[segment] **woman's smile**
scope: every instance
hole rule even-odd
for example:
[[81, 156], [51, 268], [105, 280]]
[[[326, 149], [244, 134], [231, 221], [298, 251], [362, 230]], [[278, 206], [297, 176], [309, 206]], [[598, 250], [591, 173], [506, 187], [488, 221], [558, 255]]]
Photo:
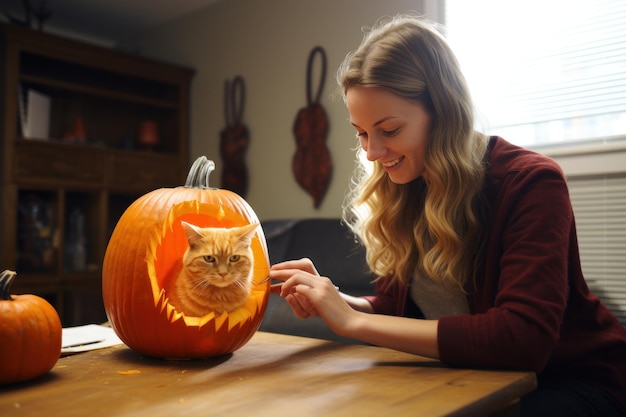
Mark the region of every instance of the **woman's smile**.
[[387, 170], [390, 170], [396, 168], [399, 163], [404, 160], [404, 156], [399, 158], [398, 158], [389, 162], [383, 162], [381, 163], [383, 167]]

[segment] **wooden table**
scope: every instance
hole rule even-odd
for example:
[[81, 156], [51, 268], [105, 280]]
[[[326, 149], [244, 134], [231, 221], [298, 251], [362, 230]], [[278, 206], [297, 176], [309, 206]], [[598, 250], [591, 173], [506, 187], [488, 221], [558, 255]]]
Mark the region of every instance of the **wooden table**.
[[516, 415], [518, 399], [535, 388], [536, 381], [534, 373], [477, 370], [449, 368], [436, 361], [383, 348], [359, 345], [348, 345], [316, 339], [258, 332], [245, 346], [230, 355], [205, 360], [173, 361], [144, 357], [122, 345], [61, 358], [49, 374], [37, 380], [17, 385], [0, 388], [0, 412], [2, 416], [88, 417], [109, 416], [225, 416], [229, 417], [334, 416], [463, 416]]

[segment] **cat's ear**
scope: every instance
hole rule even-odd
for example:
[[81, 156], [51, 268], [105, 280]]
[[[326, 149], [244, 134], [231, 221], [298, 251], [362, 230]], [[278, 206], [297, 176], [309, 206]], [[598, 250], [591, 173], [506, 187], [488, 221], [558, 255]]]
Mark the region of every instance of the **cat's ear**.
[[248, 244], [251, 242], [255, 235], [258, 227], [259, 227], [259, 223], [253, 223], [239, 227], [240, 235], [241, 239], [244, 241], [248, 242]]
[[187, 237], [188, 243], [189, 241], [190, 246], [193, 246], [193, 243], [197, 240], [201, 239], [202, 237], [198, 227], [194, 225], [184, 221], [181, 221], [181, 225]]

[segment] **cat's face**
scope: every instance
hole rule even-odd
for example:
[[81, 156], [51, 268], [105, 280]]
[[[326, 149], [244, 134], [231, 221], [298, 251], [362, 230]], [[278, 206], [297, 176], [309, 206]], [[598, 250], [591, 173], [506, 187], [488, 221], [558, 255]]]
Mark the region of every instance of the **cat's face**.
[[183, 257], [183, 267], [198, 288], [209, 286], [225, 287], [235, 284], [244, 285], [244, 282], [250, 279], [253, 263], [253, 254], [251, 248], [251, 241], [257, 230], [258, 224], [252, 224], [239, 227], [227, 228], [219, 228], [211, 227], [201, 228], [186, 222], [181, 222], [189, 243], [189, 247]]

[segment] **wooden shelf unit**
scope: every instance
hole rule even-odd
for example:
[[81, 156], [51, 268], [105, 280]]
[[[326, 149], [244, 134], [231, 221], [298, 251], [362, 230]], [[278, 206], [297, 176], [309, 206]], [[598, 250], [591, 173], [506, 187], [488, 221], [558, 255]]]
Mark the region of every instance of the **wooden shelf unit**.
[[[0, 268], [17, 270], [18, 274], [12, 293], [31, 293], [43, 296], [57, 308], [65, 327], [105, 320], [101, 297], [101, 265], [109, 238], [121, 214], [137, 197], [157, 188], [183, 185], [189, 166], [189, 96], [193, 70], [8, 24], [2, 24], [0, 34], [0, 164], [2, 202], [0, 206]], [[18, 97], [24, 98], [30, 89], [50, 98], [48, 138], [23, 138]], [[147, 120], [157, 122], [159, 144], [143, 148], [138, 140], [140, 123]], [[78, 119], [86, 130], [85, 140], [71, 138]]]

